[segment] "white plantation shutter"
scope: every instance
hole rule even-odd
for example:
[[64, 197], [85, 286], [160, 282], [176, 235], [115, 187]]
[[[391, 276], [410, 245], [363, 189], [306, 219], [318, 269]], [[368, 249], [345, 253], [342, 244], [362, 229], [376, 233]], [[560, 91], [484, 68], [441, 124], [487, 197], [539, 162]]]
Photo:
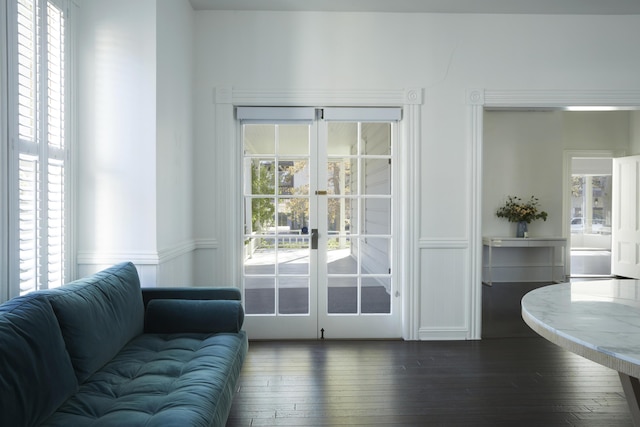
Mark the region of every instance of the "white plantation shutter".
[[21, 294], [36, 290], [57, 287], [65, 282], [65, 178], [67, 165], [65, 96], [65, 25], [66, 19], [64, 9], [52, 0], [15, 0], [14, 41], [15, 94], [13, 140], [16, 197], [17, 205], [11, 212], [16, 212], [18, 216], [12, 219], [17, 229], [14, 240], [18, 275], [19, 289], [10, 291]]
[[64, 188], [64, 161], [55, 159], [49, 159], [48, 175], [47, 226], [47, 287], [50, 288], [61, 286], [64, 282]]
[[62, 11], [48, 2], [47, 5], [47, 68], [47, 126], [48, 136], [47, 141], [51, 150], [64, 148], [64, 59], [65, 55], [64, 48], [64, 17]]
[[39, 225], [38, 211], [38, 194], [39, 196], [38, 173], [39, 166], [37, 156], [20, 153], [19, 158], [19, 231], [20, 292], [21, 294], [37, 288], [38, 279], [38, 267], [39, 251], [37, 238]]
[[64, 282], [64, 230], [65, 218], [64, 214], [65, 142], [65, 59], [65, 51], [64, 46], [65, 34], [64, 15], [61, 9], [55, 6], [51, 2], [47, 2], [47, 107], [47, 161], [47, 180], [46, 219], [47, 277], [46, 288], [60, 287]]

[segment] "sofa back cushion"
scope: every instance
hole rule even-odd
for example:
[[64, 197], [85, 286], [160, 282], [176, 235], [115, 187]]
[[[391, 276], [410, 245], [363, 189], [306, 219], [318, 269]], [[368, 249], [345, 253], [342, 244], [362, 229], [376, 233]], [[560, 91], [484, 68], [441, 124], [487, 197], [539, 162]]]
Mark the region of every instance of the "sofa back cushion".
[[244, 321], [244, 312], [240, 301], [232, 300], [187, 300], [155, 299], [148, 303], [145, 314], [145, 333], [154, 333], [170, 334], [179, 333], [236, 333], [240, 331]]
[[124, 345], [143, 331], [144, 311], [139, 279], [135, 266], [130, 263], [122, 263], [80, 280], [71, 283], [49, 292], [48, 296], [57, 318], [79, 382], [83, 382], [92, 374], [115, 356]]
[[0, 306], [0, 426], [28, 426], [37, 425], [50, 415], [69, 397], [76, 392], [78, 385], [71, 361], [55, 316], [49, 303], [42, 295], [33, 294], [22, 297], [17, 297]]

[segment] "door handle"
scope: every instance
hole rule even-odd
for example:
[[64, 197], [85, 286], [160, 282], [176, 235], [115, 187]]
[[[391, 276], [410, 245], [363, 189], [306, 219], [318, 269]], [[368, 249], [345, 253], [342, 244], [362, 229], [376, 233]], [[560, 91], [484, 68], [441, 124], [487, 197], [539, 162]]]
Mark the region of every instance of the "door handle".
[[318, 247], [318, 229], [312, 229], [311, 232], [311, 249], [317, 249]]

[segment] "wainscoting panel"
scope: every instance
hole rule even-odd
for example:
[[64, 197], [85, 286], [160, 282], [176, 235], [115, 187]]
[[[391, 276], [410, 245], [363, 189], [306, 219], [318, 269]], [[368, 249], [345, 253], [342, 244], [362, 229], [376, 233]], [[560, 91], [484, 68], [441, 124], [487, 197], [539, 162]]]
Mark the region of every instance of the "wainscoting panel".
[[420, 257], [421, 309], [419, 336], [420, 340], [457, 340], [469, 338], [469, 297], [468, 246], [466, 241], [453, 241], [421, 242]]
[[181, 286], [194, 286], [193, 277], [194, 253], [196, 246], [194, 241], [188, 241], [169, 249], [160, 252], [158, 267], [157, 280], [156, 286], [160, 287]]
[[219, 263], [221, 262], [219, 254], [219, 245], [217, 240], [213, 239], [199, 240], [196, 246], [196, 250], [194, 254], [194, 286], [218, 286], [216, 287], [231, 286], [240, 287], [240, 283], [231, 283], [222, 273]]

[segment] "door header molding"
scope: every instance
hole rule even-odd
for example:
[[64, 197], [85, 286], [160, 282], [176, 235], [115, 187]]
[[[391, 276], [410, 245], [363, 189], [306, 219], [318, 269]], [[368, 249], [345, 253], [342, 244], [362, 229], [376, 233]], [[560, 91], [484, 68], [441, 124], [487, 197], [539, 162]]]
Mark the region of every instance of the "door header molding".
[[227, 104], [249, 106], [321, 106], [325, 107], [338, 106], [375, 106], [379, 107], [385, 106], [422, 105], [424, 97], [422, 88], [413, 88], [394, 90], [313, 90], [309, 89], [297, 90], [259, 90], [241, 89], [229, 87], [215, 87], [213, 97], [213, 104]]
[[466, 104], [474, 106], [483, 106], [487, 108], [566, 108], [572, 106], [592, 107], [597, 106], [613, 106], [622, 108], [626, 107], [631, 108], [635, 107], [640, 109], [640, 91], [636, 90], [488, 90], [475, 88], [466, 90]]

